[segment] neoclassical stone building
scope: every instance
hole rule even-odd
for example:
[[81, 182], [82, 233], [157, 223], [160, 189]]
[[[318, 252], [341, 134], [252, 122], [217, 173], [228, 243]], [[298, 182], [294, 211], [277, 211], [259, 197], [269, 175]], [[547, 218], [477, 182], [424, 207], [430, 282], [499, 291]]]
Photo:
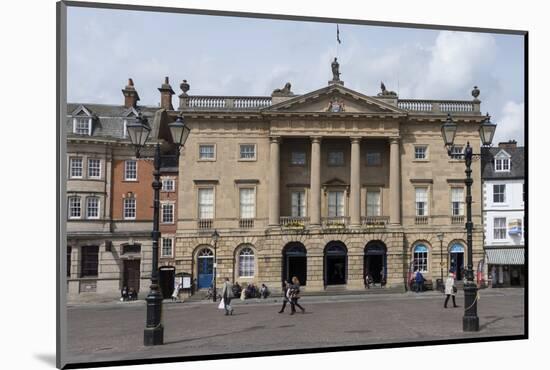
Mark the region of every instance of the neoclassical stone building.
[[[478, 129], [485, 117], [480, 112], [480, 101], [476, 99], [462, 101], [401, 99], [382, 85], [382, 92], [374, 96], [348, 89], [336, 76], [326, 87], [300, 95], [293, 94], [289, 84], [265, 97], [211, 96], [188, 95], [189, 85], [184, 80], [177, 110], [164, 103], [157, 124], [162, 128], [182, 114], [192, 131], [180, 156], [175, 253], [176, 272], [190, 272], [198, 289], [208, 288], [212, 281], [216, 254], [218, 286], [226, 276], [233, 281], [263, 283], [277, 290], [282, 279], [298, 276], [307, 291], [366, 289], [363, 277], [369, 272], [376, 282], [384, 282], [384, 288], [404, 288], [411, 270], [419, 269], [427, 279], [435, 280], [452, 268], [459, 272], [465, 264], [466, 238], [464, 225], [465, 206], [464, 165], [461, 160], [449, 158], [443, 144], [440, 127], [449, 112], [458, 126], [455, 150], [460, 151], [468, 140], [477, 153], [480, 149]], [[473, 167], [474, 268], [483, 256], [483, 230], [481, 226], [481, 186], [479, 161]], [[214, 245], [211, 235], [215, 229], [221, 236]]]

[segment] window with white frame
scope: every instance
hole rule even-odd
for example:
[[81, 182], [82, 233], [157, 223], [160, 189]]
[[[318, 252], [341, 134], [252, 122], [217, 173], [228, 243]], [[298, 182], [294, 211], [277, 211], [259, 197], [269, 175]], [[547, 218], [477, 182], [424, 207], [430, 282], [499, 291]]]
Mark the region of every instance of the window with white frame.
[[255, 217], [255, 188], [242, 188], [239, 190], [240, 194], [240, 219], [251, 219]]
[[70, 177], [73, 178], [82, 178], [83, 174], [83, 159], [81, 158], [70, 158]]
[[379, 216], [381, 215], [380, 210], [380, 191], [378, 190], [367, 190], [367, 216]]
[[254, 144], [240, 144], [240, 157], [238, 157], [242, 160], [252, 160], [256, 159], [256, 145]]
[[173, 239], [171, 238], [164, 238], [163, 236], [162, 240], [161, 257], [172, 257], [173, 255]]
[[416, 215], [417, 216], [427, 216], [428, 214], [428, 188], [426, 187], [416, 187], [415, 190]]
[[163, 203], [161, 209], [162, 207], [162, 215], [161, 222], [164, 223], [173, 223], [174, 221], [174, 204], [172, 203]]
[[91, 178], [100, 178], [101, 176], [101, 161], [98, 159], [94, 159], [90, 158], [89, 160], [88, 158], [88, 177]]
[[87, 202], [86, 207], [86, 217], [89, 219], [95, 219], [99, 218], [99, 198], [94, 196], [90, 197], [87, 197], [86, 202]]
[[506, 239], [506, 218], [502, 218], [498, 217], [499, 218], [494, 218], [493, 223], [494, 240], [502, 240]]
[[254, 253], [252, 249], [248, 247], [246, 247], [240, 250], [239, 257], [239, 277], [253, 277], [255, 272], [254, 265], [255, 264], [254, 257]]
[[427, 272], [428, 272], [428, 249], [425, 245], [421, 244], [415, 246], [413, 253], [413, 265], [414, 271]]
[[76, 218], [81, 218], [81, 198], [77, 196], [71, 196], [73, 197], [69, 197], [69, 203], [68, 201], [69, 209], [69, 218], [73, 219]]
[[328, 191], [328, 217], [344, 217], [344, 191]]
[[493, 187], [493, 203], [505, 203], [506, 199], [505, 195], [506, 189], [506, 185], [504, 184], [494, 184]]
[[199, 188], [198, 191], [198, 217], [203, 220], [210, 219], [214, 218], [214, 188]]
[[495, 158], [495, 172], [509, 172], [510, 170], [510, 160], [507, 156], [501, 155]]
[[379, 166], [381, 163], [381, 153], [379, 152], [367, 152], [366, 159], [367, 166]]
[[163, 179], [162, 182], [162, 191], [165, 192], [174, 192], [175, 190], [175, 180], [173, 179]]
[[91, 135], [91, 118], [87, 117], [76, 117], [78, 118], [74, 118], [74, 124], [73, 122], [74, 131], [72, 131], [76, 134], [83, 135]]
[[464, 146], [462, 145], [453, 145], [451, 148], [451, 158], [454, 159], [461, 159], [464, 150]]
[[306, 163], [306, 152], [296, 151], [291, 153], [291, 164], [294, 165], [305, 165]]
[[292, 217], [304, 217], [306, 216], [306, 212], [305, 205], [306, 207], [305, 198], [305, 191], [293, 191], [291, 194], [291, 213]]
[[328, 152], [328, 164], [331, 166], [342, 166], [344, 163], [344, 155], [343, 151], [339, 150], [332, 150]]
[[202, 160], [214, 160], [215, 158], [215, 145], [213, 144], [200, 144], [199, 147], [199, 159]]
[[414, 149], [415, 160], [423, 160], [427, 159], [427, 146], [423, 145], [419, 146], [415, 146]]
[[128, 181], [136, 181], [137, 179], [137, 161], [135, 160], [126, 160], [125, 163], [125, 180]]
[[126, 118], [123, 123], [123, 129], [122, 136], [123, 138], [127, 138], [128, 137], [128, 133], [127, 129], [128, 121]]
[[454, 187], [452, 188], [451, 189], [451, 201], [452, 215], [455, 216], [463, 216], [464, 214], [464, 189], [461, 187]]
[[123, 208], [123, 213], [124, 219], [135, 219], [136, 217], [136, 199], [134, 198], [125, 198], [123, 204], [124, 210]]

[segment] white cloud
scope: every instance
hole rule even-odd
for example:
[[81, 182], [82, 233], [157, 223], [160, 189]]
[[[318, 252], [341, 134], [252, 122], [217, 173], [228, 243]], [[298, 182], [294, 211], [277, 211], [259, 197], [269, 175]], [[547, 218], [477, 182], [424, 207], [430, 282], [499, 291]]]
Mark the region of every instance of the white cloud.
[[492, 144], [494, 144], [512, 139], [516, 140], [520, 146], [523, 145], [524, 137], [524, 102], [518, 103], [512, 101], [505, 102], [505, 104], [500, 114], [491, 121], [497, 124], [497, 128], [495, 133], [495, 137]]

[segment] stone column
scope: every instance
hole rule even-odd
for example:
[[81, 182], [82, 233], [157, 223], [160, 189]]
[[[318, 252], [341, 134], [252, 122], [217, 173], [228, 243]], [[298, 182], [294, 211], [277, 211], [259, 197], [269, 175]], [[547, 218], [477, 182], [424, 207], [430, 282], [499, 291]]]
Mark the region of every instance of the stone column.
[[360, 212], [361, 207], [360, 200], [360, 193], [361, 189], [360, 184], [360, 137], [351, 137], [351, 165], [350, 188], [349, 206], [350, 212], [351, 222], [350, 226], [359, 227], [361, 223]]
[[276, 136], [270, 138], [270, 155], [269, 162], [270, 160], [269, 185], [269, 226], [275, 226], [279, 225], [280, 215], [280, 165], [280, 137]]
[[389, 178], [390, 188], [390, 224], [398, 225], [401, 224], [400, 206], [401, 201], [400, 188], [400, 181], [399, 138], [390, 138], [390, 174]]
[[311, 147], [311, 159], [310, 200], [310, 224], [314, 226], [320, 226], [321, 220], [320, 214], [321, 206], [321, 183], [320, 179], [321, 165], [321, 149], [320, 147], [321, 137], [311, 137], [312, 142]]

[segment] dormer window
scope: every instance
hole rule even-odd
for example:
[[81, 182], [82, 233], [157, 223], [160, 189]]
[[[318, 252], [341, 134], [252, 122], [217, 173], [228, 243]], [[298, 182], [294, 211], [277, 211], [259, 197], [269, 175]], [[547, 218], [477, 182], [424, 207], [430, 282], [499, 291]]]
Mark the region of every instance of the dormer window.
[[91, 135], [92, 121], [93, 120], [89, 117], [75, 117], [73, 123], [73, 131], [75, 134], [82, 135]]
[[510, 155], [504, 151], [500, 151], [495, 157], [495, 172], [509, 172], [510, 170]]

